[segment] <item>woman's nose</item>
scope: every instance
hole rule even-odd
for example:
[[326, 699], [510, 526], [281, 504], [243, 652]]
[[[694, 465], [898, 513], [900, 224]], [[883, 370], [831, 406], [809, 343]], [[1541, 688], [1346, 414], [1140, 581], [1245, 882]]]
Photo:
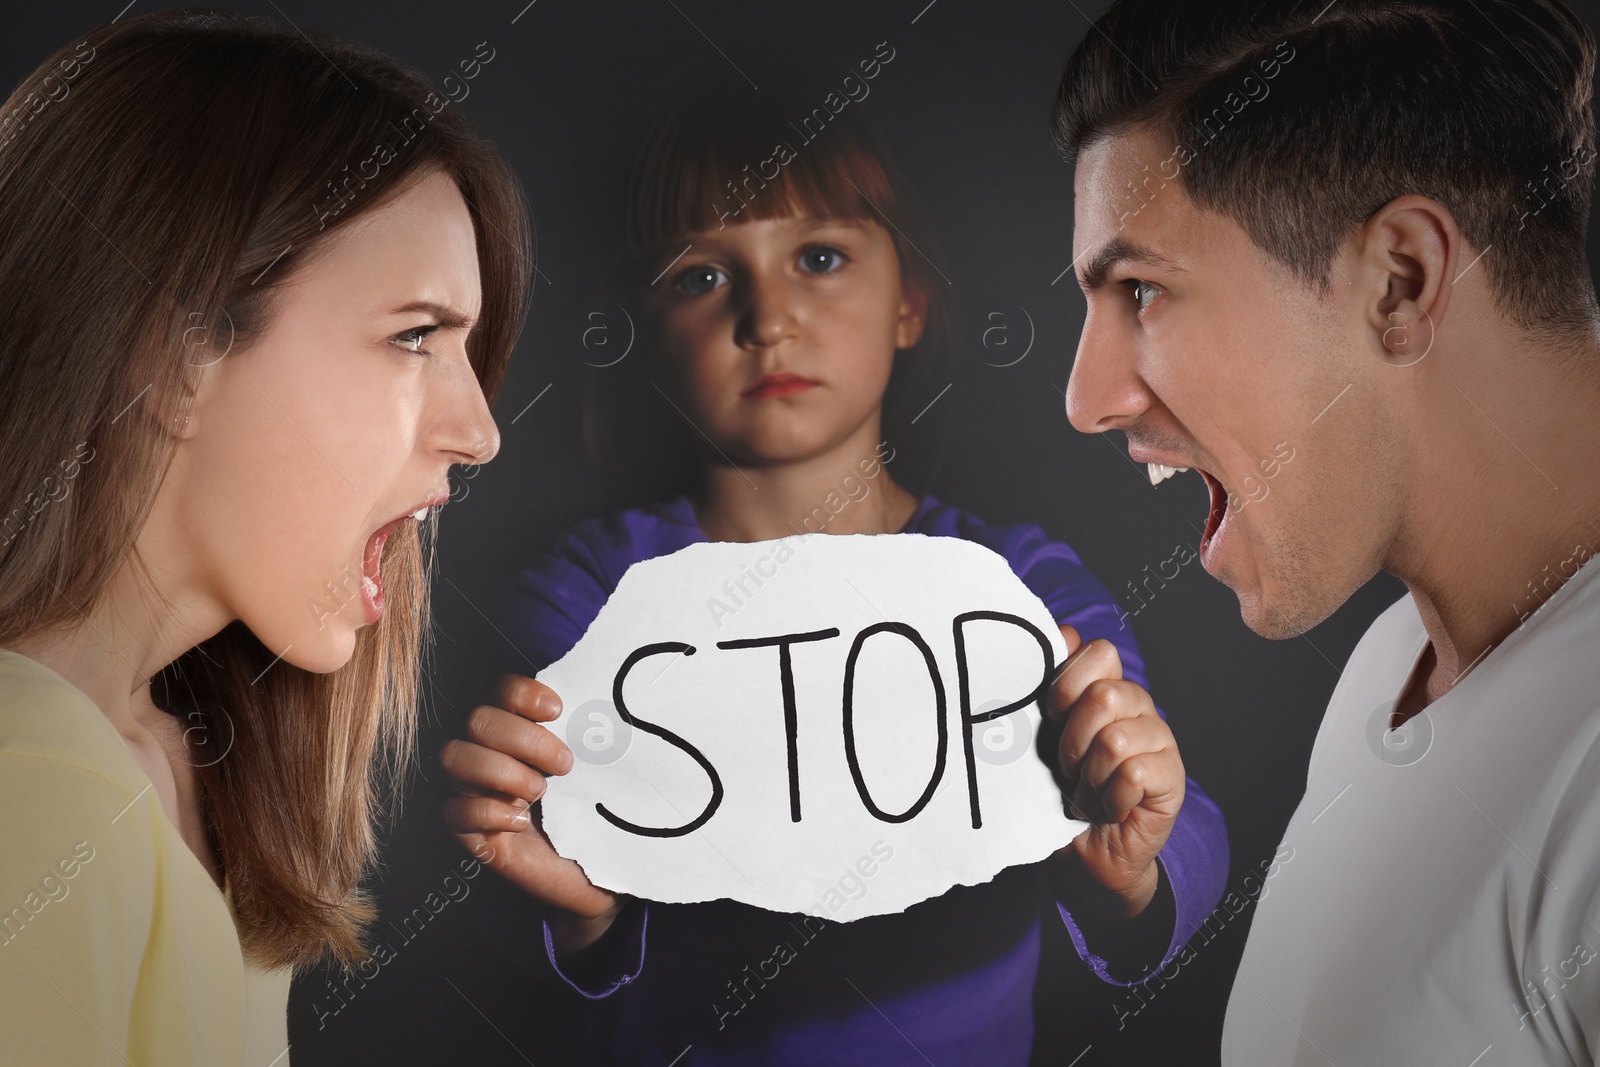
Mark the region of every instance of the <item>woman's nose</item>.
[[440, 452], [450, 454], [453, 462], [476, 464], [487, 463], [498, 453], [501, 441], [500, 433], [491, 413], [479, 382], [470, 365], [463, 359], [457, 374], [452, 376], [451, 386], [440, 399], [442, 417], [436, 421], [433, 447]]

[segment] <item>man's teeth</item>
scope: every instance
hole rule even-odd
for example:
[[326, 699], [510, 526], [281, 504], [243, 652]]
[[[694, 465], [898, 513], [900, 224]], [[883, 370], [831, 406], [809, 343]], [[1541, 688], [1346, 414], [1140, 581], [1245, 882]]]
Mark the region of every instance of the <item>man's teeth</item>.
[[1156, 485], [1178, 473], [1185, 472], [1190, 468], [1176, 468], [1153, 462], [1147, 464], [1149, 480], [1152, 486]]
[[420, 522], [425, 521], [428, 515], [429, 508], [425, 506], [410, 514], [412, 518]]

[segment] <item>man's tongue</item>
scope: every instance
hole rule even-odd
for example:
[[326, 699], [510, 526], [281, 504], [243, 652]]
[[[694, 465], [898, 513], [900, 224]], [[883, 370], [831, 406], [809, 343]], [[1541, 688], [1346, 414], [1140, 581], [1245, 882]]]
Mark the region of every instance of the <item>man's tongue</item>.
[[1227, 502], [1226, 490], [1218, 480], [1207, 472], [1201, 471], [1210, 493], [1210, 508], [1202, 542], [1208, 542], [1215, 535], [1221, 524], [1226, 512]]

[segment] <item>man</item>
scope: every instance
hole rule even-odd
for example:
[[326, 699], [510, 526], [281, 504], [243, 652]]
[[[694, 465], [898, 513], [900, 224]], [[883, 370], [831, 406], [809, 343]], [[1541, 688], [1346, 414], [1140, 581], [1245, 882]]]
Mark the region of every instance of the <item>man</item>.
[[1069, 419], [1083, 432], [1123, 431], [1154, 482], [1194, 469], [1211, 493], [1201, 551], [1204, 568], [1236, 591], [1245, 623], [1266, 637], [1294, 637], [1323, 620], [1380, 568], [1400, 577], [1411, 591], [1376, 620], [1347, 663], [1314, 745], [1304, 797], [1283, 838], [1294, 859], [1279, 866], [1254, 921], [1224, 1023], [1223, 1062], [1231, 1064], [1593, 1064], [1600, 1030], [1600, 567], [1600, 321], [1584, 246], [1594, 171], [1593, 39], [1563, 0], [1117, 0], [1069, 59], [1055, 103], [1057, 139], [1076, 166], [1074, 264], [1089, 307], [1067, 397]]

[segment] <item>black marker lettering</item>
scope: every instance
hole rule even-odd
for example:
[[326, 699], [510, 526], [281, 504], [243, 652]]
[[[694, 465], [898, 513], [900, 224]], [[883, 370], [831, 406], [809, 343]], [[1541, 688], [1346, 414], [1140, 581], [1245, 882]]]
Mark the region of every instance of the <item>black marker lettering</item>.
[[778, 646], [779, 652], [780, 678], [784, 712], [789, 780], [791, 822], [799, 822], [801, 818], [800, 792], [798, 778], [797, 733], [797, 709], [790, 648], [791, 644], [823, 640], [839, 636], [840, 632], [836, 627], [824, 630], [754, 639], [745, 639], [717, 642], [719, 649], [739, 649]]
[[713, 766], [696, 747], [666, 728], [639, 719], [628, 711], [623, 698], [624, 680], [636, 664], [649, 657], [670, 652], [692, 655], [696, 652], [693, 646], [677, 642], [661, 642], [642, 647], [631, 653], [618, 670], [613, 683], [613, 702], [622, 720], [642, 731], [659, 737], [691, 756], [708, 775], [712, 788], [711, 799], [699, 816], [680, 827], [644, 827], [624, 820], [608, 811], [602, 803], [595, 803], [597, 812], [615, 826], [638, 835], [654, 837], [678, 837], [693, 832], [709, 820], [723, 799], [723, 786]]
[[[972, 829], [981, 828], [981, 822], [973, 742], [973, 726], [995, 719], [1041, 699], [1049, 688], [1054, 674], [1052, 651], [1048, 638], [1029, 622], [1015, 615], [996, 611], [978, 610], [958, 615], [952, 624], [958, 675], [963, 741], [968, 782]], [[971, 708], [968, 662], [963, 630], [965, 623], [976, 620], [1007, 622], [1025, 629], [1038, 642], [1043, 654], [1043, 676], [1038, 686], [1026, 695], [1002, 707], [974, 715]]]
[[[916, 630], [908, 624], [900, 622], [883, 622], [864, 629], [857, 636], [847, 657], [843, 686], [843, 724], [845, 752], [850, 771], [859, 796], [872, 814], [881, 821], [896, 823], [908, 821], [921, 811], [930, 800], [944, 769], [948, 742], [945, 692], [931, 649]], [[923, 793], [911, 807], [899, 815], [886, 814], [873, 801], [865, 784], [856, 751], [853, 716], [853, 694], [855, 670], [859, 655], [866, 639], [879, 632], [894, 632], [912, 642], [922, 654], [934, 686], [936, 703], [937, 743], [934, 770]]]

